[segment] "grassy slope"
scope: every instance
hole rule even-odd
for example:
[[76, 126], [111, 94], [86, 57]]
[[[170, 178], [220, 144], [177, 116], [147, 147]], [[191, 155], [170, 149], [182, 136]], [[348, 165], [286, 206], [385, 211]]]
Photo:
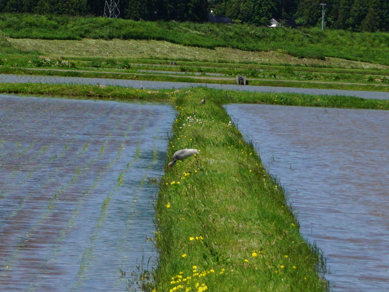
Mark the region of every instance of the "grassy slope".
[[286, 28], [272, 29], [247, 25], [225, 25], [206, 23], [148, 22], [138, 22], [130, 20], [99, 18], [84, 18], [60, 16], [43, 16], [15, 14], [0, 14], [0, 29], [7, 35], [14, 38], [65, 39], [76, 39], [80, 40], [84, 38], [99, 39], [128, 39], [164, 40], [172, 43], [207, 48], [228, 47], [251, 51], [262, 51], [277, 50], [281, 52], [285, 52], [297, 57], [311, 57], [315, 58], [334, 57], [356, 60], [389, 65], [388, 55], [389, 51], [389, 33], [357, 33], [344, 31], [312, 29], [291, 30]]

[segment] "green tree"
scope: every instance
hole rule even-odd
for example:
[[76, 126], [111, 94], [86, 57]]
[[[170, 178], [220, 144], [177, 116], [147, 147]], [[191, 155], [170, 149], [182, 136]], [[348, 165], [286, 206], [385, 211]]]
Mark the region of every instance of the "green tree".
[[9, 0], [6, 5], [4, 9], [5, 12], [22, 12], [23, 10], [23, 0]]
[[103, 16], [104, 12], [104, 10], [105, 0], [89, 0], [87, 1], [87, 5], [89, 8], [89, 14], [91, 14], [97, 16]]
[[347, 25], [346, 22], [350, 17], [350, 9], [352, 6], [354, 2], [354, 0], [340, 0], [338, 5], [335, 6], [334, 13], [335, 21], [333, 25], [333, 28], [340, 29], [347, 29]]
[[156, 19], [156, 15], [155, 4], [153, 0], [130, 0], [126, 3], [126, 7], [124, 8], [123, 17], [127, 19], [131, 19], [138, 20], [142, 19], [145, 20], [154, 20]]
[[38, 13], [44, 14], [49, 13], [49, 14], [68, 15], [84, 15], [88, 12], [87, 5], [87, 0], [40, 0], [37, 5], [35, 11]]
[[380, 4], [378, 0], [371, 0], [367, 3], [369, 8], [366, 16], [362, 21], [360, 27], [361, 31], [373, 32], [378, 30], [380, 25], [380, 20], [379, 13], [380, 7], [381, 9]]
[[389, 2], [387, 1], [383, 1], [383, 3], [381, 3], [381, 9], [379, 12], [380, 22], [379, 29], [383, 31], [388, 31], [389, 29]]
[[320, 3], [322, 3], [318, 0], [301, 0], [298, 5], [296, 16], [297, 17], [296, 22], [301, 25], [308, 26], [312, 26], [318, 24], [319, 19], [321, 19], [321, 10]]

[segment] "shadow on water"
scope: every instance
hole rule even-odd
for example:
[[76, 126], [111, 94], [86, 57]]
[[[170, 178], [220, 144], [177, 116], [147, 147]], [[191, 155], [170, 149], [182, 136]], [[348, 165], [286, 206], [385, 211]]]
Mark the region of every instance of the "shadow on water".
[[287, 192], [289, 202], [296, 213], [300, 223], [302, 235], [309, 241], [313, 242], [322, 250], [327, 263], [328, 272], [325, 276], [333, 291], [389, 291], [389, 253], [388, 249], [389, 235], [389, 184], [387, 179], [389, 175], [389, 111], [311, 108], [264, 105], [227, 105], [227, 110], [239, 129], [246, 138], [252, 141], [268, 172], [279, 181]]
[[167, 105], [137, 104], [20, 97], [2, 95], [0, 113], [0, 187], [0, 291], [121, 291], [135, 289], [133, 275], [144, 269], [152, 270], [156, 265], [157, 254], [152, 241], [155, 229], [154, 221], [155, 215], [154, 204], [158, 190], [158, 181], [163, 174], [168, 138], [175, 113], [172, 107]]

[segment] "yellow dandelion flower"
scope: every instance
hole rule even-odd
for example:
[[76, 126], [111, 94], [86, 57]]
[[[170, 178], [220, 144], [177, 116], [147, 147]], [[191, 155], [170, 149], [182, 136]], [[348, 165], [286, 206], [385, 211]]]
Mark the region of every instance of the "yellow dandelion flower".
[[197, 270], [197, 266], [194, 265], [192, 268], [195, 270], [196, 268]]
[[294, 269], [296, 269], [296, 266], [293, 266]]
[[188, 238], [191, 240], [189, 241], [192, 241], [196, 238], [193, 237]]
[[282, 265], [279, 267], [283, 269], [284, 267], [284, 265]]
[[288, 258], [288, 255], [283, 256], [286, 258]]
[[184, 258], [187, 257], [187, 254], [182, 254], [183, 259]]
[[165, 208], [170, 208], [171, 207], [170, 203], [169, 203], [165, 205], [167, 207]]
[[244, 262], [248, 263], [249, 262], [246, 258], [244, 261]]
[[174, 181], [170, 183], [172, 184], [171, 185], [175, 184], [177, 182]]
[[179, 180], [177, 183], [178, 184], [180, 184]]
[[252, 255], [253, 257], [257, 257], [259, 255], [255, 252], [253, 252]]

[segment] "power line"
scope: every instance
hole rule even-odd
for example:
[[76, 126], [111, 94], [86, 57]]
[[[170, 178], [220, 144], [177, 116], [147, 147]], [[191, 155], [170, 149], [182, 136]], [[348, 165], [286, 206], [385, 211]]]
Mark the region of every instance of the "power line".
[[119, 4], [119, 0], [106, 0], [105, 2], [104, 13], [104, 17], [113, 18], [118, 18], [120, 14]]

